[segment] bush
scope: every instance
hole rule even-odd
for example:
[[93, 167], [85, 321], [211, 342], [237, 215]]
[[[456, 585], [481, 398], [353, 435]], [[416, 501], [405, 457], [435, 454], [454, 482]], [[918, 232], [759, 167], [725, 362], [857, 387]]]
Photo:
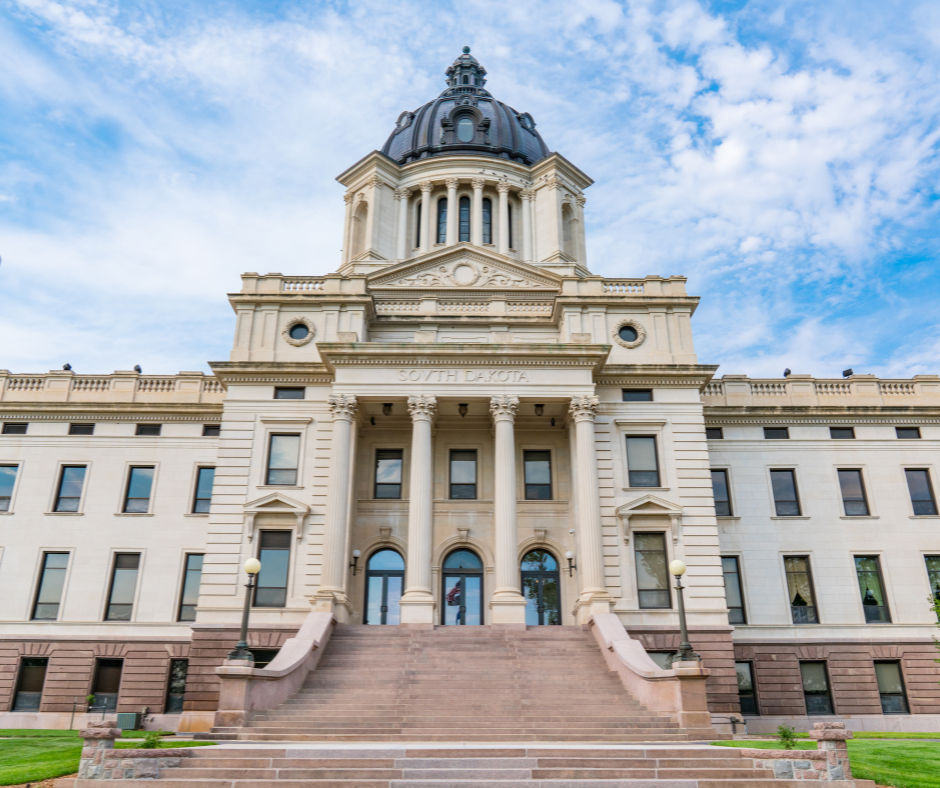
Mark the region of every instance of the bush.
[[781, 724], [777, 730], [777, 741], [787, 750], [791, 750], [795, 748], [796, 744], [796, 734], [794, 728], [791, 727], [785, 724]]
[[141, 749], [156, 749], [161, 747], [161, 731], [148, 731], [145, 736], [143, 742], [140, 746]]

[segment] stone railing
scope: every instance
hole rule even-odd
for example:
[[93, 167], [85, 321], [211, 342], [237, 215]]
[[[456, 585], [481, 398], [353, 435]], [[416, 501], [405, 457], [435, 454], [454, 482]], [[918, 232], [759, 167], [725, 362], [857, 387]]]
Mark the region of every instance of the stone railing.
[[222, 403], [225, 393], [221, 383], [215, 377], [207, 377], [201, 372], [184, 372], [168, 376], [145, 376], [133, 371], [118, 371], [110, 375], [79, 375], [72, 371], [52, 371], [44, 375], [18, 375], [0, 369], [0, 402], [153, 403]]
[[78, 780], [109, 780], [158, 779], [162, 769], [179, 767], [183, 758], [189, 757], [191, 751], [187, 748], [143, 749], [114, 749], [114, 741], [121, 736], [122, 732], [113, 721], [90, 722], [89, 727], [78, 732], [83, 741], [78, 774]]
[[644, 293], [644, 284], [643, 280], [607, 279], [603, 281], [603, 290], [605, 294], [612, 294], [631, 295]]
[[282, 281], [282, 290], [286, 292], [304, 292], [321, 291], [325, 290], [325, 280], [296, 277], [285, 277]]
[[706, 385], [702, 394], [703, 402], [709, 406], [843, 406], [940, 406], [940, 375], [918, 375], [909, 380], [885, 380], [873, 375], [854, 375], [840, 380], [816, 379], [809, 375], [792, 374], [783, 380], [751, 379], [745, 376], [727, 375]]
[[[753, 758], [755, 767], [772, 770], [776, 779], [826, 781], [852, 781], [852, 776], [846, 742], [853, 737], [852, 731], [846, 731], [843, 722], [814, 723], [814, 730], [807, 735], [817, 741], [817, 750], [778, 750], [742, 748], [738, 750], [742, 757]], [[861, 788], [862, 784], [875, 785], [868, 781], [856, 780], [856, 787]]]

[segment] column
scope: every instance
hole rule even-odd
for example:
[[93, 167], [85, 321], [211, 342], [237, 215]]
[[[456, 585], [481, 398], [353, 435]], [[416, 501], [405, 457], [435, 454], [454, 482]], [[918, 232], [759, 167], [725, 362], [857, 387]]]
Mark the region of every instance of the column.
[[314, 596], [314, 608], [319, 611], [335, 613], [340, 620], [345, 621], [351, 611], [345, 595], [345, 580], [347, 564], [346, 547], [350, 500], [352, 430], [357, 408], [357, 401], [354, 396], [334, 395], [328, 401], [333, 423], [331, 446], [331, 472], [325, 527], [320, 588]]
[[495, 558], [495, 587], [490, 606], [493, 624], [512, 624], [525, 626], [525, 601], [520, 590], [516, 509], [517, 505], [515, 461], [514, 418], [519, 402], [518, 397], [505, 395], [491, 397], [490, 412], [495, 424], [495, 479], [494, 502]]
[[408, 549], [405, 593], [400, 602], [402, 624], [434, 625], [434, 602], [431, 584], [431, 567], [433, 500], [433, 471], [432, 426], [436, 410], [436, 397], [419, 395], [408, 397], [408, 409], [413, 425], [411, 456], [408, 528]]
[[587, 264], [586, 257], [586, 227], [584, 221], [584, 206], [586, 202], [586, 197], [582, 194], [578, 194], [575, 198], [578, 207], [576, 213], [578, 221], [578, 234], [577, 238], [578, 254], [578, 260], [585, 268]]
[[471, 183], [473, 190], [471, 211], [471, 243], [477, 246], [482, 246], [482, 195], [485, 182], [484, 178], [474, 178]]
[[396, 259], [403, 260], [407, 258], [408, 254], [408, 220], [409, 198], [412, 191], [408, 188], [400, 188], [395, 191], [395, 197], [399, 202], [398, 230], [396, 254]]
[[574, 607], [578, 623], [586, 623], [593, 614], [610, 612], [610, 599], [604, 582], [603, 547], [595, 441], [594, 420], [599, 401], [596, 396], [579, 396], [572, 398], [569, 408], [569, 415], [574, 422], [577, 453], [577, 495], [579, 515], [577, 569], [581, 596]]
[[522, 200], [522, 260], [529, 263], [533, 260], [532, 237], [532, 212], [533, 208], [532, 201], [535, 196], [534, 189], [526, 188], [519, 193]]
[[454, 245], [457, 241], [458, 236], [457, 232], [459, 215], [459, 208], [457, 200], [457, 188], [460, 180], [456, 177], [446, 178], [447, 196], [447, 213], [446, 236], [446, 246]]
[[353, 192], [349, 191], [344, 194], [345, 210], [345, 221], [343, 247], [343, 258], [344, 262], [348, 262], [351, 258], [352, 249], [351, 249], [353, 233], [352, 230], [352, 207], [354, 196]]
[[497, 249], [500, 254], [508, 254], [509, 248], [508, 240], [509, 236], [508, 195], [511, 186], [506, 182], [501, 182], [497, 184], [497, 191], [499, 196], [498, 213], [498, 245]]
[[421, 253], [424, 254], [430, 251], [432, 247], [430, 234], [431, 222], [431, 192], [433, 188], [433, 184], [428, 181], [420, 183], [422, 206], [420, 228], [420, 244]]

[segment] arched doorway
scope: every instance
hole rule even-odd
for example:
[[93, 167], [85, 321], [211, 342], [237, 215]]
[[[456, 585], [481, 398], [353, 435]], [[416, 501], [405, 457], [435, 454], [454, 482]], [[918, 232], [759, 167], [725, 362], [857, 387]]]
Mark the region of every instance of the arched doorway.
[[529, 552], [523, 557], [521, 565], [522, 593], [526, 600], [525, 621], [527, 625], [561, 625], [560, 598], [560, 575], [557, 562], [552, 554], [541, 548]]
[[443, 567], [442, 623], [446, 625], [479, 625], [483, 623], [483, 564], [478, 555], [470, 550], [459, 549], [450, 553], [445, 560]]
[[383, 549], [372, 554], [368, 561], [366, 575], [366, 595], [364, 607], [364, 624], [373, 625], [400, 624], [400, 607], [399, 603], [402, 593], [405, 566], [403, 558], [397, 551], [390, 549]]

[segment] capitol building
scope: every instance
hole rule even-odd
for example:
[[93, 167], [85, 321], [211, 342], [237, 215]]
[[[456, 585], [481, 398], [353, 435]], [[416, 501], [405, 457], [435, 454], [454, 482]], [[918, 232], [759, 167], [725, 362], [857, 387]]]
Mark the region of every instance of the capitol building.
[[[140, 712], [147, 726], [239, 739], [416, 737], [418, 711], [447, 702], [434, 693], [461, 674], [481, 703], [545, 692], [546, 720], [571, 714], [563, 734], [582, 740], [710, 738], [735, 731], [773, 732], [783, 721], [804, 730], [821, 718], [868, 730], [939, 730], [940, 692], [932, 598], [940, 598], [940, 375], [892, 381], [861, 373], [833, 380], [795, 373], [774, 380], [715, 374], [721, 360], [697, 357], [692, 317], [700, 301], [684, 276], [613, 278], [592, 273], [584, 224], [591, 178], [544, 141], [533, 117], [498, 101], [486, 87], [486, 71], [466, 47], [449, 68], [441, 96], [399, 116], [386, 142], [337, 176], [346, 193], [342, 256], [334, 273], [248, 272], [229, 301], [237, 317], [229, 359], [209, 361], [212, 373], [0, 373], [0, 728], [67, 727], [74, 712]], [[262, 563], [251, 593], [249, 643], [255, 662], [226, 659], [238, 640], [250, 557]], [[394, 697], [398, 716], [343, 717], [366, 694]], [[679, 597], [669, 565], [678, 559], [687, 567], [681, 579], [691, 654], [672, 659], [680, 645]], [[464, 741], [483, 735], [454, 702], [446, 731]], [[559, 737], [529, 717], [505, 723], [507, 736]], [[305, 703], [317, 705], [319, 720], [284, 716]], [[427, 670], [427, 694], [402, 688]]]

